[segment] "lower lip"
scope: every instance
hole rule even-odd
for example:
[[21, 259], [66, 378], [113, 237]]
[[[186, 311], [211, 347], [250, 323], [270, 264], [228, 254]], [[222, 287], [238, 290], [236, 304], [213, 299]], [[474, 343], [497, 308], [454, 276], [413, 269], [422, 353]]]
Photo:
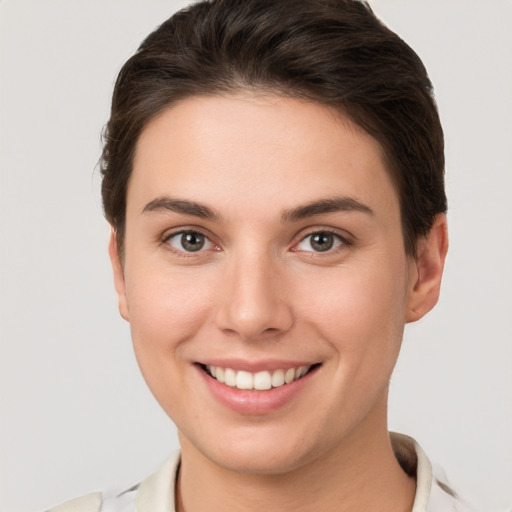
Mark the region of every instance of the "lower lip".
[[290, 383], [264, 391], [252, 390], [241, 390], [235, 387], [231, 387], [221, 383], [209, 375], [200, 367], [196, 365], [197, 370], [213, 396], [223, 405], [238, 413], [250, 415], [262, 415], [270, 413], [282, 408], [291, 402], [309, 382], [311, 378], [316, 372], [318, 368], [314, 369], [299, 379]]

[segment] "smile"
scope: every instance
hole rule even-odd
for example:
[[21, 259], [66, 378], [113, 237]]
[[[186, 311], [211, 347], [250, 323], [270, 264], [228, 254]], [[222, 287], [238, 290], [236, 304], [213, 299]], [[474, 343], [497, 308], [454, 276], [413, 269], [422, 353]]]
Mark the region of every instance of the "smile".
[[238, 371], [231, 368], [225, 368], [218, 366], [208, 365], [204, 365], [203, 368], [209, 375], [219, 382], [227, 386], [243, 390], [255, 390], [262, 391], [283, 386], [292, 382], [297, 381], [318, 365], [301, 366], [296, 368], [278, 369], [271, 371], [262, 371], [254, 373], [241, 370]]

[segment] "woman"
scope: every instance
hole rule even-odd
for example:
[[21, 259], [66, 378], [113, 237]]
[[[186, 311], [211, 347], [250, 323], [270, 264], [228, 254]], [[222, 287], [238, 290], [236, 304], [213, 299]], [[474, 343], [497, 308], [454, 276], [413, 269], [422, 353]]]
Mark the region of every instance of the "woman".
[[132, 489], [111, 495], [95, 493], [53, 510], [153, 511], [248, 510], [335, 510], [424, 511], [467, 510], [440, 475], [433, 475], [427, 456], [412, 438], [387, 433], [387, 403], [389, 380], [400, 349], [405, 324], [420, 319], [436, 304], [448, 245], [445, 212], [443, 136], [428, 76], [419, 58], [399, 37], [382, 25], [364, 3], [356, 1], [223, 0], [198, 3], [172, 17], [148, 37], [120, 72], [115, 89], [102, 160], [104, 209], [112, 228], [110, 251], [121, 315], [129, 322], [138, 363], [153, 395], [177, 426], [181, 448], [160, 471]]

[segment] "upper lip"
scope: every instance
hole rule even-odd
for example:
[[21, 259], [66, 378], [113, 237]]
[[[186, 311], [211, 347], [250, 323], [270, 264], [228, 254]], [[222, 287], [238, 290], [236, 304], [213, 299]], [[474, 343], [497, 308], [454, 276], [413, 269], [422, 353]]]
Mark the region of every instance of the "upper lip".
[[319, 364], [319, 361], [310, 361], [304, 360], [300, 361], [296, 360], [280, 360], [276, 359], [258, 360], [247, 360], [235, 358], [233, 359], [220, 359], [212, 358], [199, 361], [197, 363], [201, 365], [206, 365], [224, 368], [230, 368], [237, 371], [245, 371], [255, 373], [262, 371], [272, 371], [280, 369], [285, 370], [291, 368], [297, 368], [303, 366], [311, 366], [315, 364]]

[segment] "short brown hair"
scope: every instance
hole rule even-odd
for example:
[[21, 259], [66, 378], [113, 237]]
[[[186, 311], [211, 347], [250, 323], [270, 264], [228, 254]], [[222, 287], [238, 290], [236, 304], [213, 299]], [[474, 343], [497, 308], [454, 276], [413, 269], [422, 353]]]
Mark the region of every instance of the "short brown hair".
[[142, 131], [151, 119], [179, 100], [196, 95], [220, 94], [245, 90], [255, 90], [313, 101], [338, 109], [373, 136], [381, 145], [391, 177], [399, 195], [405, 250], [414, 257], [418, 237], [427, 235], [436, 214], [447, 211], [444, 187], [444, 146], [443, 133], [433, 95], [432, 85], [420, 58], [406, 43], [379, 21], [365, 2], [356, 0], [206, 0], [194, 4], [176, 13], [146, 38], [136, 53], [125, 63], [116, 81], [110, 119], [106, 127], [101, 165], [103, 202], [106, 217], [117, 232], [119, 246], [122, 251], [125, 226], [126, 197], [137, 141]]

